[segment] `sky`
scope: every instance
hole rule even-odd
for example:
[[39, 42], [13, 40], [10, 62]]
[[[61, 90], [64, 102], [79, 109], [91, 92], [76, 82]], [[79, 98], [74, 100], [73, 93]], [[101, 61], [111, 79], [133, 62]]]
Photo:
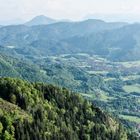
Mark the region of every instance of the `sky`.
[[0, 21], [6, 21], [15, 19], [19, 19], [28, 20], [38, 15], [43, 15], [57, 19], [68, 19], [79, 20], [83, 18], [83, 17], [88, 18], [92, 17], [99, 18], [111, 19], [111, 17], [114, 21], [116, 16], [116, 20], [123, 20], [121, 19], [132, 20], [136, 21], [139, 20], [140, 22], [140, 0], [0, 0]]

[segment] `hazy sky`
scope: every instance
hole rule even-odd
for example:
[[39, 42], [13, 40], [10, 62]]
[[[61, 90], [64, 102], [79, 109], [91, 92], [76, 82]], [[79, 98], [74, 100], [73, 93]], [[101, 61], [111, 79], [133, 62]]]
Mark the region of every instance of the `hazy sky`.
[[140, 0], [0, 0], [0, 21], [3, 20], [9, 20], [17, 18], [25, 19], [27, 20], [37, 15], [41, 15], [42, 14], [51, 17], [61, 19], [79, 19], [89, 14], [118, 14], [139, 16], [140, 14]]

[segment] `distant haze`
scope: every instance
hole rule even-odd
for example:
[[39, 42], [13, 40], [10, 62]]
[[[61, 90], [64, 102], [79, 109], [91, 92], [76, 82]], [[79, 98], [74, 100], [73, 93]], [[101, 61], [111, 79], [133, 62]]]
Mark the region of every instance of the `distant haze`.
[[117, 21], [123, 21], [136, 22], [136, 21], [140, 22], [140, 1], [138, 0], [0, 0], [0, 10], [1, 8], [0, 17], [0, 24], [6, 24], [7, 21], [9, 25], [12, 19], [12, 21], [20, 23], [22, 20], [26, 21], [38, 15], [43, 15], [56, 19], [65, 19], [80, 20], [86, 18], [98, 18], [106, 20]]

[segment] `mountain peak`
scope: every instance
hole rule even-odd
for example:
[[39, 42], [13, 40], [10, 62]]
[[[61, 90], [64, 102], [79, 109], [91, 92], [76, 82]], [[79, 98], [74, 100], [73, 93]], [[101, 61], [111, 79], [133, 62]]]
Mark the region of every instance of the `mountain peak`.
[[52, 19], [48, 17], [47, 17], [44, 15], [39, 15], [33, 18], [34, 19]]
[[25, 25], [30, 26], [40, 25], [44, 25], [51, 24], [56, 22], [57, 21], [53, 19], [45, 16], [44, 15], [40, 15], [33, 18], [33, 19], [25, 23]]

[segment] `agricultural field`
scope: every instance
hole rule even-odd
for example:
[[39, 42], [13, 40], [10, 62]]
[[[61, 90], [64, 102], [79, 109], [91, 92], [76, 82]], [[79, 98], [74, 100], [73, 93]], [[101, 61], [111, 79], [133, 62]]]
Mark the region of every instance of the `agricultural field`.
[[135, 116], [125, 115], [119, 115], [120, 118], [133, 122], [138, 123], [140, 123], [140, 118]]
[[140, 84], [136, 84], [132, 85], [127, 85], [122, 88], [128, 93], [136, 92], [140, 94]]
[[[118, 116], [121, 120], [126, 120], [128, 124], [127, 125], [132, 123], [137, 124], [136, 127], [140, 122], [140, 104], [139, 106], [140, 100], [140, 61], [124, 62], [112, 62], [98, 56], [91, 56], [87, 54], [78, 54], [72, 55], [68, 54], [64, 56], [58, 56], [56, 60], [60, 63], [65, 63], [72, 66], [79, 68], [86, 73], [91, 77], [95, 75], [101, 77], [102, 84], [98, 88], [94, 87], [93, 90], [88, 90], [92, 92], [88, 93], [81, 93], [81, 95], [90, 100], [96, 102], [97, 106], [99, 106], [107, 111], [109, 111], [114, 114]], [[123, 114], [128, 114], [126, 115], [121, 115]]]

